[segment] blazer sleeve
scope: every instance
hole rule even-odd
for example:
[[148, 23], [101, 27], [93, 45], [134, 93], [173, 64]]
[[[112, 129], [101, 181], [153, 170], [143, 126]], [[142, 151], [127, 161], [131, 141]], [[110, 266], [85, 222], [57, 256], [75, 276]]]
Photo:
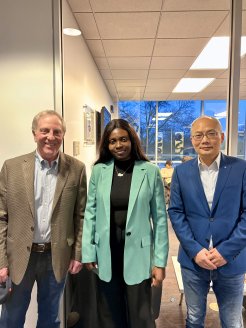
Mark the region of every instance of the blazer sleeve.
[[72, 258], [78, 261], [81, 261], [81, 239], [83, 226], [83, 222], [85, 210], [87, 194], [87, 185], [86, 174], [85, 165], [83, 164], [80, 175], [80, 179], [78, 189], [75, 206], [74, 212], [74, 216], [75, 238], [75, 242], [74, 242]]
[[[172, 178], [170, 200], [170, 204], [168, 210], [169, 216], [174, 230], [180, 242], [182, 247], [186, 252], [190, 259], [193, 259], [202, 248], [204, 247], [196, 241], [193, 233], [190, 227], [188, 220], [187, 221], [182, 195], [180, 184], [180, 180], [177, 168], [175, 168]], [[185, 179], [184, 175], [182, 179]]]
[[4, 164], [0, 174], [0, 269], [5, 268], [3, 267], [8, 267], [7, 252], [6, 253], [7, 233], [8, 222], [7, 203], [7, 167], [5, 162]]
[[223, 257], [229, 262], [235, 259], [235, 258], [246, 246], [246, 170], [245, 168], [244, 173], [242, 179], [241, 205], [240, 211], [240, 215], [237, 221], [237, 223], [229, 238], [218, 245], [216, 248]]
[[165, 267], [167, 264], [168, 253], [169, 247], [168, 232], [166, 210], [165, 206], [164, 191], [163, 184], [159, 168], [155, 167], [154, 187], [150, 207], [151, 205], [151, 215], [153, 223], [154, 239], [154, 247], [153, 266], [160, 267]]
[[89, 190], [87, 200], [83, 230], [82, 243], [82, 262], [85, 263], [97, 262], [96, 254], [96, 250], [94, 240], [96, 220], [96, 195], [95, 166], [92, 171], [92, 172], [89, 184]]

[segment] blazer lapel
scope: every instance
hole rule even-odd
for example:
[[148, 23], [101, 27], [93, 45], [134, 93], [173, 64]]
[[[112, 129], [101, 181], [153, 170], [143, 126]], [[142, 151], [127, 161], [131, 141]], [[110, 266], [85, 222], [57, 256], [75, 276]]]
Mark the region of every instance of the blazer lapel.
[[27, 192], [27, 196], [33, 218], [34, 218], [34, 202], [35, 204], [34, 196], [34, 181], [35, 161], [35, 152], [33, 152], [25, 159], [22, 165], [23, 174], [26, 188]]
[[62, 153], [60, 153], [60, 155], [58, 167], [58, 172], [57, 179], [56, 188], [53, 201], [52, 211], [52, 213], [56, 205], [64, 187], [68, 177], [69, 173], [69, 165], [70, 163], [68, 158]]
[[103, 198], [106, 215], [107, 218], [110, 218], [110, 192], [106, 192], [107, 190], [111, 190], [113, 174], [114, 165], [114, 161], [111, 161], [111, 162], [102, 167], [102, 171], [101, 172], [102, 176], [102, 180], [99, 179], [99, 183], [102, 183], [103, 188], [105, 191], [103, 194]]
[[230, 166], [229, 162], [225, 156], [226, 155], [221, 154], [221, 159], [219, 171], [214, 195], [211, 212], [213, 212], [214, 209], [218, 201], [222, 191], [225, 185], [229, 175], [231, 168], [231, 164]]
[[130, 217], [136, 200], [145, 175], [146, 173], [146, 168], [145, 168], [143, 163], [141, 162], [135, 161], [132, 178], [131, 185], [129, 200], [127, 216], [127, 222], [128, 222]]

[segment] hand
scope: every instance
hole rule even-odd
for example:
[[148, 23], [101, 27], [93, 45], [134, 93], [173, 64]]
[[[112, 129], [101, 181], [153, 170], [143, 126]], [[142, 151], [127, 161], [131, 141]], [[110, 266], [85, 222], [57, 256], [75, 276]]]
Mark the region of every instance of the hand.
[[205, 269], [212, 270], [218, 269], [217, 268], [217, 266], [210, 260], [209, 256], [210, 254], [208, 250], [204, 248], [199, 252], [197, 254], [194, 258], [194, 260], [196, 263], [196, 264]]
[[156, 287], [161, 286], [162, 282], [165, 278], [165, 268], [155, 267], [153, 267], [152, 270], [152, 281], [151, 286], [152, 286]]
[[83, 265], [82, 264], [81, 262], [75, 260], [71, 260], [70, 263], [68, 271], [72, 274], [76, 274], [81, 270]]
[[208, 257], [211, 262], [215, 265], [217, 266], [215, 267], [220, 267], [226, 264], [227, 262], [218, 251], [216, 248], [214, 248], [209, 251], [209, 255]]
[[4, 268], [0, 269], [0, 284], [6, 282], [8, 277], [8, 268]]
[[85, 265], [88, 271], [89, 270], [90, 271], [94, 269], [97, 269], [98, 267], [96, 262], [91, 262], [93, 263], [85, 263]]

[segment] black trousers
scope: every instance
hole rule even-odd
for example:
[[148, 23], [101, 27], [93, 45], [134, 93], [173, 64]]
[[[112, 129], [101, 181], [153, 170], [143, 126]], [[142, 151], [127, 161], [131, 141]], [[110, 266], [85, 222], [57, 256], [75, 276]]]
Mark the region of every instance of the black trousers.
[[147, 279], [140, 283], [135, 285], [127, 285], [123, 278], [123, 266], [124, 244], [124, 230], [121, 234], [119, 230], [111, 239], [112, 278], [110, 282], [105, 282], [97, 278], [97, 297], [99, 328], [155, 328], [155, 323], [152, 312], [151, 301], [151, 279]]

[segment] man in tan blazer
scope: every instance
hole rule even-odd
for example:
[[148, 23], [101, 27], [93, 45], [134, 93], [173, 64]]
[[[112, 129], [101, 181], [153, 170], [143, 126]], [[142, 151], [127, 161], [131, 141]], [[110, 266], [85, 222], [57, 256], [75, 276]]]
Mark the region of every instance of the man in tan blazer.
[[34, 117], [32, 127], [34, 139], [37, 144], [37, 148], [34, 152], [8, 160], [4, 163], [0, 176], [0, 283], [4, 283], [9, 275], [13, 281], [12, 291], [9, 298], [2, 308], [0, 323], [0, 328], [23, 328], [25, 320], [25, 315], [29, 305], [33, 283], [37, 282], [38, 319], [37, 328], [50, 328], [61, 327], [58, 315], [60, 297], [64, 287], [67, 272], [74, 274], [81, 270], [81, 246], [82, 224], [86, 199], [86, 177], [84, 164], [77, 160], [59, 151], [66, 130], [63, 118], [54, 111], [43, 111]]

